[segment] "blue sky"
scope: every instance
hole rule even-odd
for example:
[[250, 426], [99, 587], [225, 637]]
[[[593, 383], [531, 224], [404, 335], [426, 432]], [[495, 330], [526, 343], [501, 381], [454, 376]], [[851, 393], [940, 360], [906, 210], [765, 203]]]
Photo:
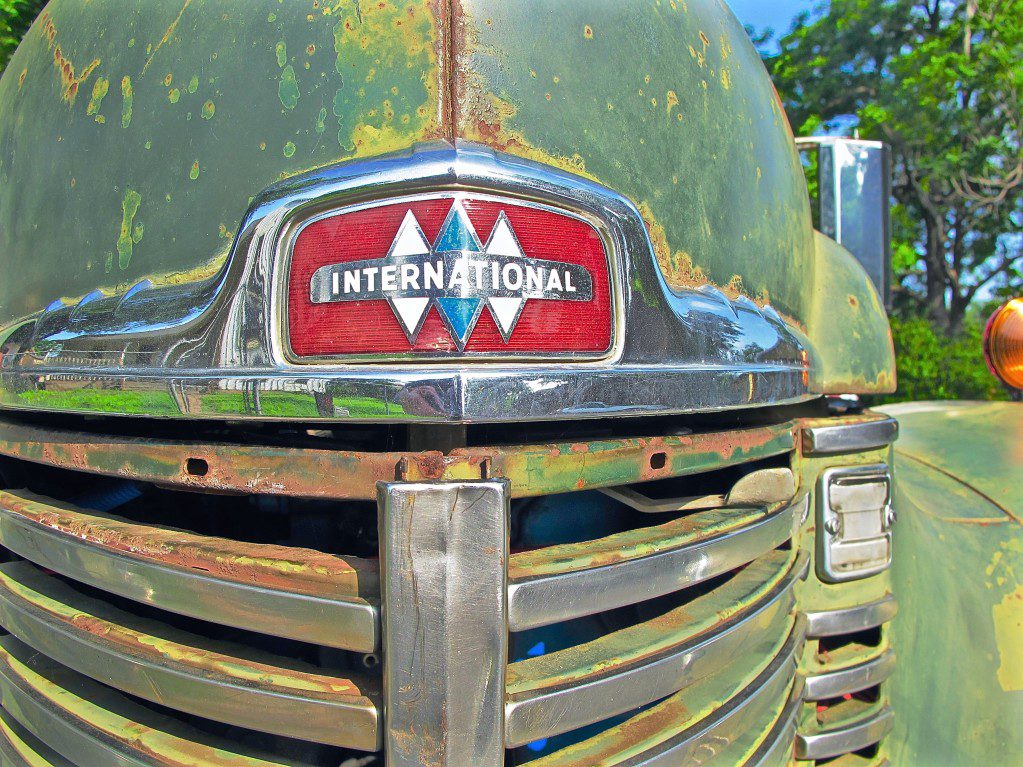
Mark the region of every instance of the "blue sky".
[[803, 10], [808, 10], [815, 4], [815, 0], [726, 0], [734, 12], [743, 23], [752, 25], [758, 29], [771, 27], [779, 34], [787, 32], [794, 17]]

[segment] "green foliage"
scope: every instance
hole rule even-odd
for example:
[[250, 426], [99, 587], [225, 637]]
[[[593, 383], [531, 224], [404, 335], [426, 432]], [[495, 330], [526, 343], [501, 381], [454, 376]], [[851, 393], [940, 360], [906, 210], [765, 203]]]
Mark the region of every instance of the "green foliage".
[[36, 17], [41, 12], [46, 0], [0, 0], [0, 73], [4, 69], [22, 37]]
[[893, 146], [896, 166], [894, 193], [898, 204], [894, 228], [899, 310], [908, 315], [925, 315], [951, 336], [957, 335], [974, 299], [997, 289], [1023, 291], [1023, 23], [1023, 0], [829, 0], [797, 21], [792, 31], [781, 40], [779, 52], [765, 57], [794, 124], [803, 133], [857, 130], [862, 137], [884, 140]]
[[976, 399], [974, 400], [1009, 399], [1006, 390], [988, 370], [983, 358], [982, 341], [983, 326], [979, 318], [970, 318], [964, 324], [962, 333], [954, 339], [949, 339], [924, 318], [896, 319], [892, 321], [898, 368], [898, 392], [882, 401]]

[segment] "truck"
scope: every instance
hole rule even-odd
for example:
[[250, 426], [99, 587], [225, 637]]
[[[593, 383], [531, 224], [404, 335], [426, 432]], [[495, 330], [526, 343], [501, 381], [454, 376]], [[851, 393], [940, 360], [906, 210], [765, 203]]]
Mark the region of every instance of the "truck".
[[[591, 767], [595, 765], [1011, 765], [1023, 760], [1023, 501], [1020, 478], [1023, 413], [1019, 402], [868, 405], [897, 386], [885, 300], [889, 289], [888, 156], [882, 144], [830, 137], [796, 141], [767, 73], [738, 20], [716, 0], [140, 0], [51, 0], [0, 78], [0, 763], [17, 767]], [[1019, 387], [1023, 306], [1011, 302], [991, 321], [986, 350], [994, 371]]]

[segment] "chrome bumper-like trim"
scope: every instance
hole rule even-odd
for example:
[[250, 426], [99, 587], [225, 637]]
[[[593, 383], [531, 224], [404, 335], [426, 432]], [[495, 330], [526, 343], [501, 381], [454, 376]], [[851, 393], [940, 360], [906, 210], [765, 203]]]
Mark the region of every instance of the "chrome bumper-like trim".
[[827, 637], [858, 632], [879, 626], [893, 619], [898, 611], [897, 602], [893, 596], [889, 595], [878, 601], [844, 609], [807, 613], [808, 629], [808, 636], [812, 638]]
[[797, 733], [795, 751], [796, 758], [803, 760], [822, 760], [861, 750], [876, 744], [890, 732], [893, 726], [894, 714], [890, 708], [886, 706], [878, 711], [863, 719], [846, 724], [834, 729], [821, 731], [810, 734]]
[[889, 678], [895, 670], [896, 654], [891, 650], [887, 650], [876, 658], [858, 665], [809, 677], [805, 680], [804, 699], [813, 701], [825, 700], [859, 692], [879, 684]]
[[866, 422], [816, 426], [803, 430], [803, 454], [824, 455], [865, 451], [885, 448], [897, 440], [899, 431], [898, 422], [892, 418]]

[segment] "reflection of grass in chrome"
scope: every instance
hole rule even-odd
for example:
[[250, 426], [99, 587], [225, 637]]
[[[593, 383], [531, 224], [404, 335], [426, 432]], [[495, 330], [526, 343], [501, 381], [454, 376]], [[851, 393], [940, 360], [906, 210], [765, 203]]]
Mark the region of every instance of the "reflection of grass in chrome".
[[[260, 392], [259, 397], [259, 415], [277, 418], [322, 418], [312, 394], [302, 394], [291, 392]], [[399, 415], [403, 413], [401, 406], [392, 404], [389, 408], [384, 401], [367, 397], [352, 397], [334, 396], [332, 404], [337, 412], [348, 411], [343, 417], [380, 417], [388, 414]], [[230, 414], [247, 413], [254, 414], [252, 395], [239, 392], [208, 394], [202, 397], [202, 413]]]
[[22, 402], [48, 409], [134, 415], [180, 415], [180, 410], [172, 397], [167, 392], [128, 392], [116, 390], [88, 389], [66, 391], [38, 390], [18, 393], [17, 397]]

